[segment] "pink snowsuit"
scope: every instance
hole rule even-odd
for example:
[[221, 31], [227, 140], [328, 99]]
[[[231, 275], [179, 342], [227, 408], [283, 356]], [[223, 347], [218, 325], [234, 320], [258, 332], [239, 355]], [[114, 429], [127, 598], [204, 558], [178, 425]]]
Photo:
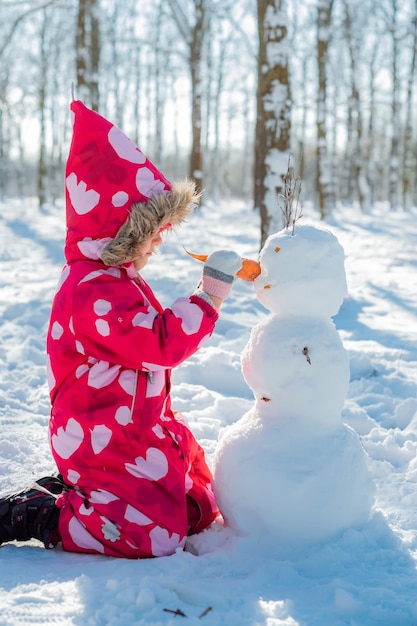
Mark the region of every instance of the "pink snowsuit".
[[[170, 186], [162, 175], [133, 144], [122, 149], [110, 136], [116, 132], [120, 142], [121, 131], [96, 114], [95, 123], [99, 128], [93, 138], [87, 109], [79, 101], [70, 105], [75, 115], [73, 140], [66, 171], [67, 215], [66, 263], [53, 303], [47, 340], [48, 374], [51, 401], [50, 444], [58, 469], [71, 489], [56, 500], [60, 511], [59, 530], [64, 550], [136, 558], [171, 554], [184, 545], [186, 537], [207, 527], [219, 513], [212, 490], [212, 476], [206, 464], [203, 451], [179, 414], [170, 408], [170, 370], [193, 354], [212, 333], [218, 314], [206, 301], [194, 295], [176, 300], [172, 306], [164, 310], [149, 287], [130, 263], [120, 267], [106, 266], [99, 257], [103, 242], [114, 236], [125, 220], [132, 197], [140, 191], [144, 197], [151, 172], [154, 185]], [[114, 166], [104, 182], [105, 166], [98, 173], [91, 164], [97, 162], [78, 157], [88, 149], [94, 155], [106, 153]], [[134, 170], [134, 176], [112, 176], [119, 166]], [[147, 169], [143, 185], [138, 170]]]

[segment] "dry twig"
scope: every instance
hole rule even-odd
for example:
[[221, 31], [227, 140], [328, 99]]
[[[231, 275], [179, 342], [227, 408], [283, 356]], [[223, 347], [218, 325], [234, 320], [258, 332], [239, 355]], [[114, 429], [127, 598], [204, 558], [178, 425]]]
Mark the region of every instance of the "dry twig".
[[199, 615], [199, 619], [200, 619], [208, 614], [212, 609], [212, 607], [208, 606], [210, 607], [208, 607]]
[[177, 616], [187, 617], [187, 615], [180, 609], [173, 610], [165, 608], [162, 610], [165, 612], [171, 613]]
[[294, 235], [295, 228], [295, 224], [302, 216], [302, 204], [300, 204], [300, 198], [302, 186], [300, 177], [294, 177], [293, 172], [293, 168], [291, 164], [291, 154], [288, 159], [287, 174], [283, 177], [284, 183], [284, 188], [283, 193], [279, 195], [278, 200], [284, 219], [286, 229], [292, 228], [292, 235]]

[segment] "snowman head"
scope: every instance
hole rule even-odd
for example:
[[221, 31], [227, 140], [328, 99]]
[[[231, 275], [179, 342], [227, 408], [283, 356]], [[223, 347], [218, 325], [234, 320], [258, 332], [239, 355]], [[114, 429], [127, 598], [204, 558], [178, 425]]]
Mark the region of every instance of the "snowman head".
[[331, 317], [337, 313], [347, 293], [347, 288], [344, 264], [344, 252], [336, 237], [329, 230], [310, 225], [298, 225], [294, 233], [286, 229], [268, 237], [260, 254], [261, 274], [253, 281], [259, 301], [275, 315], [306, 315]]

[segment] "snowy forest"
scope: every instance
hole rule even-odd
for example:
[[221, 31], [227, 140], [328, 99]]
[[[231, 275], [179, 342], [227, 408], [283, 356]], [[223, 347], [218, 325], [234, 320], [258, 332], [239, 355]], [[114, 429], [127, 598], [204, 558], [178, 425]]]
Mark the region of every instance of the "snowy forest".
[[416, 98], [417, 0], [409, 0], [227, 0], [85, 0], [0, 0], [0, 198], [37, 196], [40, 206], [61, 197], [64, 164], [70, 132], [68, 105], [74, 96], [113, 120], [171, 177], [194, 176], [210, 199], [237, 197], [251, 200], [260, 211], [265, 235], [275, 226], [273, 213], [291, 155], [295, 175], [302, 179], [304, 200], [312, 200], [323, 219], [338, 202], [366, 209], [376, 203], [387, 200], [392, 211], [416, 204]]
[[[416, 96], [417, 0], [0, 0], [0, 505], [0, 626], [178, 626], [417, 626], [417, 117]], [[199, 262], [217, 251], [231, 251], [259, 273], [252, 283], [238, 272], [209, 341], [173, 369], [169, 391], [176, 420], [184, 418], [202, 448], [213, 475], [214, 494], [223, 516], [205, 530], [186, 538], [173, 554], [149, 558], [120, 558], [98, 553], [82, 554], [83, 534], [76, 550], [45, 549], [42, 540], [11, 541], [9, 497], [58, 469], [50, 444], [74, 440], [79, 451], [81, 424], [72, 416], [50, 436], [51, 401], [46, 344], [49, 335], [64, 355], [61, 339], [77, 327], [68, 313], [65, 331], [56, 318], [50, 327], [51, 303], [79, 261], [64, 266], [72, 206], [73, 163], [83, 162], [83, 151], [68, 150], [77, 124], [74, 107], [107, 117], [103, 152], [94, 149], [89, 123], [79, 126], [82, 145], [98, 156], [100, 187], [88, 189], [84, 177], [79, 177], [82, 198], [101, 193], [115, 171], [113, 156], [148, 172], [121, 148], [119, 127], [171, 181], [189, 176], [204, 192], [200, 206], [183, 224], [158, 234], [163, 245], [138, 278], [145, 280], [168, 316], [186, 309], [206, 266]], [[133, 399], [118, 407], [108, 424], [136, 428], [125, 410], [137, 401], [122, 375], [155, 363], [139, 363], [140, 347], [127, 345], [135, 370], [87, 355], [77, 340], [77, 378], [87, 376], [98, 397], [112, 401], [106, 375]], [[85, 432], [96, 457], [109, 445], [106, 417], [98, 411], [96, 423], [86, 421]], [[91, 335], [107, 337], [110, 302], [94, 299]], [[154, 522], [128, 502], [123, 518], [142, 530]], [[87, 257], [106, 238], [100, 225], [99, 239], [82, 238], [79, 249], [89, 264], [100, 259]], [[110, 195], [114, 209], [132, 208], [123, 188]], [[108, 490], [94, 484], [96, 502], [119, 502]], [[123, 464], [132, 477], [149, 458], [146, 454]], [[76, 202], [83, 220], [102, 208]], [[99, 272], [90, 272], [79, 284], [90, 290]], [[193, 328], [178, 313], [175, 323], [192, 336]], [[78, 512], [87, 521], [92, 512], [83, 499]], [[145, 375], [152, 399], [155, 372]], [[119, 269], [103, 268], [109, 280]], [[76, 471], [66, 472], [76, 486]]]

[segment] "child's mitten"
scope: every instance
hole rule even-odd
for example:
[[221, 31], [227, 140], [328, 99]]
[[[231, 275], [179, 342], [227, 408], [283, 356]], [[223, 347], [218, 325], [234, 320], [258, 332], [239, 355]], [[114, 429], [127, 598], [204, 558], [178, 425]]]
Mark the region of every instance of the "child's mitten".
[[202, 280], [200, 286], [203, 291], [209, 295], [215, 296], [224, 299], [228, 296], [231, 290], [234, 278], [236, 274], [242, 266], [242, 258], [236, 253], [229, 250], [219, 250], [210, 254], [204, 264]]

